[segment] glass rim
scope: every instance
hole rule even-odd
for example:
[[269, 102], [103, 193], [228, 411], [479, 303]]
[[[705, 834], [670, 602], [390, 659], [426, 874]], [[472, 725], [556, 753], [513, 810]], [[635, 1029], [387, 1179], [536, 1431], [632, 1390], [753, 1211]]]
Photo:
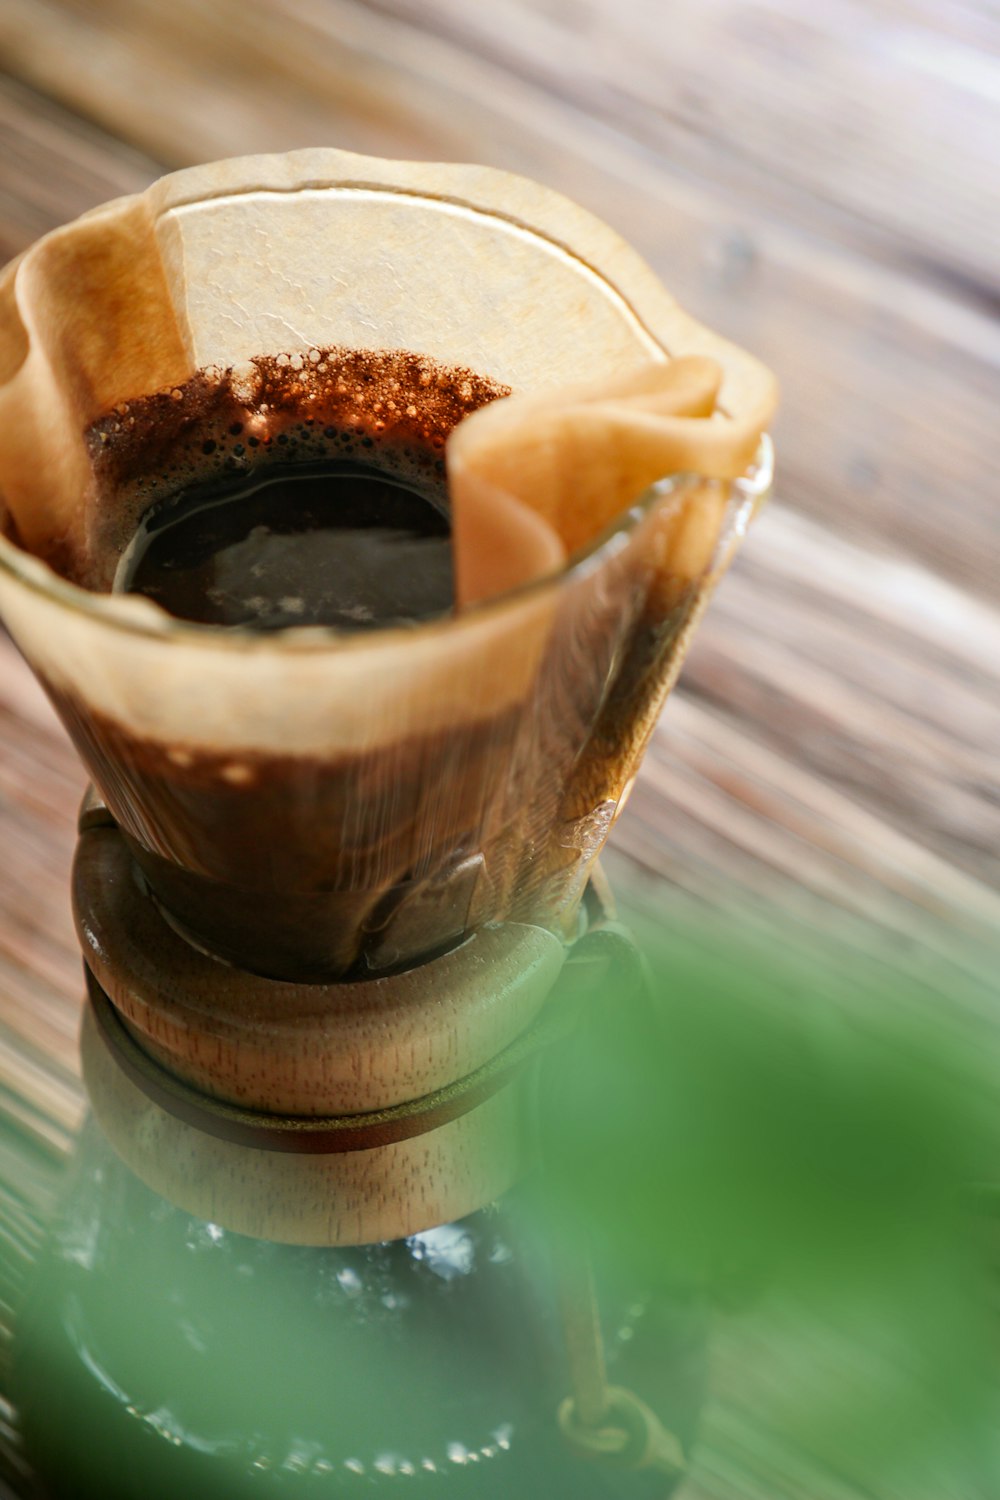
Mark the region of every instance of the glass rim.
[[144, 595], [89, 590], [69, 580], [0, 531], [0, 573], [62, 608], [128, 635], [163, 641], [175, 639], [195, 648], [222, 648], [239, 653], [338, 651], [376, 649], [391, 642], [421, 639], [495, 616], [586, 575], [663, 500], [691, 484], [729, 483], [742, 502], [739, 512], [748, 518], [764, 500], [774, 480], [774, 443], [765, 432], [749, 467], [736, 480], [715, 480], [692, 471], [680, 471], [657, 480], [584, 547], [571, 554], [561, 566], [463, 609], [410, 624], [360, 632], [320, 624], [282, 627], [264, 632], [245, 625], [225, 626], [190, 621], [173, 615]]

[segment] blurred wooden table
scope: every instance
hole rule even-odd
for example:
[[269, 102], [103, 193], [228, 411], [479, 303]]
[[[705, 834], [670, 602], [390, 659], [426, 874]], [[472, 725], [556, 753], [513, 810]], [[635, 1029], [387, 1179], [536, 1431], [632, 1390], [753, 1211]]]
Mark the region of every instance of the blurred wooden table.
[[[755, 0], [369, 0], [2, 0], [0, 25], [0, 261], [96, 202], [140, 189], [162, 171], [213, 157], [326, 143], [394, 156], [485, 161], [536, 177], [582, 201], [634, 242], [690, 310], [771, 362], [783, 380], [777, 495], [710, 611], [606, 861], [616, 886], [680, 925], [692, 910], [753, 908], [781, 942], [794, 922], [829, 960], [857, 948], [908, 977], [918, 1002], [961, 1005], [970, 1025], [995, 1025], [1000, 827], [1000, 617], [991, 599], [998, 560], [997, 477], [1000, 472], [1000, 250], [995, 193], [1000, 169], [1000, 18], [983, 0]], [[68, 915], [68, 871], [83, 776], [47, 705], [10, 645], [0, 641], [0, 1078], [3, 1108], [58, 1161], [82, 1111], [75, 1050], [80, 967]], [[764, 1457], [751, 1434], [752, 1403], [723, 1382], [689, 1494], [707, 1500], [847, 1497], [854, 1492]]]

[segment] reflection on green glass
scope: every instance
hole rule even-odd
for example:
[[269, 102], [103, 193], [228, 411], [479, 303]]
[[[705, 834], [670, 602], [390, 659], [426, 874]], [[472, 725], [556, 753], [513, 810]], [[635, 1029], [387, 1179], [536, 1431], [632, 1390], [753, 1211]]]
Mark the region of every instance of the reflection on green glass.
[[[523, 1200], [398, 1242], [350, 1249], [299, 1248], [252, 1240], [190, 1217], [150, 1192], [114, 1156], [93, 1123], [80, 1143], [71, 1184], [20, 1316], [14, 1388], [27, 1450], [52, 1495], [71, 1497], [237, 1500], [243, 1496], [437, 1493], [532, 1500], [565, 1492], [586, 1500], [661, 1500], [671, 1486], [650, 1476], [608, 1473], [572, 1455], [557, 1431], [555, 1413], [566, 1386], [545, 1245]], [[612, 1350], [646, 1346], [654, 1401], [669, 1400], [689, 1436], [700, 1385], [701, 1323], [698, 1305], [653, 1306], [611, 1296]]]

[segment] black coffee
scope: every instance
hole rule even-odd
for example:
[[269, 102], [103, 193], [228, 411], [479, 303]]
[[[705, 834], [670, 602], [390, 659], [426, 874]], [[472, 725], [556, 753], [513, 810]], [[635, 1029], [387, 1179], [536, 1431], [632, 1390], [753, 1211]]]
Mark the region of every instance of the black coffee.
[[412, 488], [392, 475], [352, 462], [331, 462], [260, 471], [254, 476], [182, 492], [149, 512], [120, 566], [117, 588], [146, 595], [177, 617], [206, 624], [270, 630], [293, 626], [322, 625], [356, 631], [416, 622], [448, 612], [454, 602], [449, 520], [436, 495]]

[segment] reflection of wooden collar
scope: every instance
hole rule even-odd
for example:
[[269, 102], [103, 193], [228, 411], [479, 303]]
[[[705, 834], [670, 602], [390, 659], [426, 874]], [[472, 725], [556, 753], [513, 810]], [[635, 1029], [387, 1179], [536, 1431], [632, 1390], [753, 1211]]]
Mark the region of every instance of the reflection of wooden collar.
[[241, 1145], [274, 1152], [324, 1154], [363, 1151], [394, 1144], [430, 1132], [472, 1111], [503, 1087], [543, 1045], [568, 1029], [561, 1016], [553, 1018], [547, 1006], [540, 1020], [501, 1053], [469, 1075], [417, 1099], [371, 1111], [335, 1116], [285, 1116], [246, 1109], [198, 1091], [166, 1070], [145, 1053], [88, 969], [87, 981], [90, 1004], [103, 1041], [132, 1082], [166, 1111], [205, 1133]]
[[[408, 971], [333, 983], [280, 982], [224, 963], [186, 941], [143, 886], [120, 832], [106, 823], [82, 831], [74, 867], [74, 904], [78, 933], [87, 966], [141, 1053], [194, 1092], [234, 1107], [221, 1113], [245, 1139], [238, 1121], [240, 1111], [285, 1118], [369, 1116], [388, 1138], [401, 1139], [417, 1129], [407, 1119], [426, 1113], [422, 1101], [448, 1118], [472, 1105], [450, 1102], [461, 1080], [475, 1079], [481, 1098], [497, 1070], [492, 1064], [535, 1022], [558, 977], [568, 951], [560, 938], [536, 926], [515, 923], [474, 933], [454, 949]], [[154, 1076], [138, 1056], [133, 1071], [141, 1088]], [[163, 1106], [183, 1095], [170, 1089]]]
[[346, 1245], [398, 1238], [464, 1216], [503, 1194], [524, 1171], [530, 1149], [533, 1060], [570, 1030], [587, 996], [604, 989], [609, 964], [621, 961], [621, 945], [600, 880], [586, 893], [584, 936], [569, 948], [549, 931], [517, 922], [475, 933], [456, 949], [406, 973], [336, 984], [286, 984], [236, 969], [193, 947], [173, 928], [138, 879], [123, 838], [106, 816], [84, 816], [74, 876], [74, 912], [86, 960], [89, 997], [82, 1035], [84, 1074], [95, 1114], [116, 1151], [156, 1192], [190, 1212], [241, 1233], [304, 1244]]
[[578, 942], [539, 1017], [507, 1047], [470, 1074], [419, 1098], [376, 1110], [333, 1116], [279, 1115], [241, 1107], [195, 1089], [150, 1058], [88, 968], [86, 974], [89, 1002], [102, 1040], [130, 1080], [164, 1110], [210, 1135], [259, 1150], [314, 1154], [330, 1154], [374, 1149], [425, 1134], [475, 1109], [505, 1085], [544, 1048], [570, 1035], [583, 1005], [611, 963], [623, 957], [630, 964], [635, 954], [612, 925], [597, 923]]

